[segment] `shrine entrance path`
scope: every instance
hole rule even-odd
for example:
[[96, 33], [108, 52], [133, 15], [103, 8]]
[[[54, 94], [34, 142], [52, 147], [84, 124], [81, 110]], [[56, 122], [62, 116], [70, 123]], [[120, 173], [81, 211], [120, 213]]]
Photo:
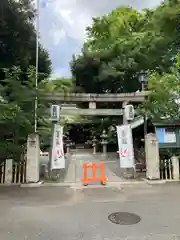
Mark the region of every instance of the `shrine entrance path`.
[[[87, 151], [83, 150], [78, 150], [72, 154], [72, 158], [66, 175], [64, 181], [66, 183], [80, 183], [82, 178], [83, 178], [83, 164], [85, 163], [89, 163], [93, 162], [97, 163], [104, 162], [105, 164], [105, 175], [107, 178], [107, 182], [119, 182], [124, 180], [121, 176], [121, 171], [119, 166], [119, 162], [114, 153], [107, 156], [106, 158], [101, 154], [97, 154], [93, 155], [93, 154]], [[91, 169], [88, 169], [88, 175], [90, 178], [91, 174]], [[98, 169], [97, 172], [97, 176], [99, 175], [100, 177], [100, 169]], [[96, 184], [100, 184], [98, 183], [93, 183]]]

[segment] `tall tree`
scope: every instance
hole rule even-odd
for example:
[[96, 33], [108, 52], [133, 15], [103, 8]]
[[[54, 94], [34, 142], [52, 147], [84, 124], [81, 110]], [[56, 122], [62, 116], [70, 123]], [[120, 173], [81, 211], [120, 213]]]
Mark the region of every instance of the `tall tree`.
[[[26, 145], [27, 136], [34, 131], [34, 105], [35, 95], [38, 94], [35, 87], [35, 75], [36, 53], [36, 33], [34, 23], [36, 12], [32, 0], [1, 0], [0, 3], [0, 97], [1, 95], [0, 104], [0, 126], [2, 130], [0, 134], [0, 150], [1, 154], [0, 159], [2, 161], [7, 158], [10, 157], [17, 161], [20, 160], [20, 157]], [[39, 81], [42, 81], [44, 78], [49, 76], [51, 72], [51, 62], [48, 53], [39, 42]], [[43, 126], [47, 126], [49, 116], [47, 116], [47, 107], [45, 103], [39, 101], [37, 111], [39, 132], [43, 138], [43, 135], [41, 129]]]
[[[35, 89], [34, 85], [35, 81], [35, 73], [34, 68], [30, 67], [27, 73], [27, 78], [28, 80], [26, 84], [22, 84], [21, 79], [22, 70], [18, 67], [13, 67], [12, 69], [6, 70], [5, 79], [4, 79], [0, 89], [1, 93], [0, 112], [0, 125], [1, 129], [0, 138], [0, 149], [1, 153], [0, 160], [2, 161], [10, 157], [17, 161], [20, 160], [20, 156], [25, 147], [25, 142], [26, 144], [28, 134], [33, 133], [34, 119], [34, 109]], [[6, 139], [6, 141], [3, 140]]]
[[175, 57], [174, 61], [174, 65], [173, 66], [168, 73], [159, 74], [157, 71], [150, 72], [149, 75], [149, 85], [150, 95], [147, 100], [144, 104], [144, 110], [147, 116], [148, 116], [155, 121], [163, 121], [161, 120], [172, 122], [179, 122], [180, 116], [180, 71], [179, 73], [180, 67], [180, 56], [179, 54]]
[[179, 40], [179, 32], [177, 27], [178, 25], [180, 13], [180, 0], [169, 0], [160, 5], [158, 8], [152, 10], [146, 9], [144, 11], [140, 12], [128, 7], [121, 7], [113, 11], [109, 14], [100, 18], [95, 18], [91, 27], [87, 28], [88, 37], [84, 45], [83, 50], [81, 55], [74, 57], [71, 63], [72, 74], [73, 74], [77, 88], [87, 92], [95, 92], [99, 93], [104, 92], [134, 92], [140, 88], [140, 84], [138, 80], [138, 75], [140, 71], [153, 70], [158, 70], [159, 73], [164, 72], [168, 72], [171, 65], [171, 57], [177, 53]]
[[[0, 162], [10, 157], [17, 161], [19, 161], [22, 153], [26, 147], [27, 137], [29, 134], [34, 132], [34, 104], [35, 96], [39, 95], [43, 92], [51, 92], [49, 93], [58, 92], [62, 92], [66, 91], [69, 92], [73, 85], [71, 79], [66, 79], [44, 80], [40, 82], [37, 92], [35, 86], [35, 68], [32, 66], [29, 67], [26, 73], [25, 73], [18, 67], [15, 66], [5, 71], [5, 79], [1, 81], [0, 88], [1, 95], [0, 104], [0, 126], [1, 130], [0, 135]], [[42, 149], [50, 146], [51, 128], [51, 122], [49, 116], [49, 103], [45, 100], [38, 98], [38, 106], [37, 110], [38, 124], [38, 133], [40, 136], [41, 145]], [[26, 75], [27, 81], [22, 83], [22, 75]]]
[[58, 78], [54, 79], [46, 79], [39, 84], [39, 89], [42, 89], [43, 91], [51, 93], [56, 92], [62, 93], [67, 92], [72, 92], [73, 90], [73, 80], [70, 78]]
[[[34, 26], [34, 20], [36, 12], [33, 5], [33, 1], [29, 0], [18, 0], [20, 1], [12, 0], [1, 0], [0, 3], [0, 59], [1, 79], [4, 77], [2, 68], [10, 68], [13, 66], [19, 66], [26, 72], [27, 68], [28, 70], [29, 65], [35, 66], [36, 46], [36, 32]], [[39, 72], [49, 75], [51, 72], [51, 62], [47, 52], [40, 44], [39, 49]]]

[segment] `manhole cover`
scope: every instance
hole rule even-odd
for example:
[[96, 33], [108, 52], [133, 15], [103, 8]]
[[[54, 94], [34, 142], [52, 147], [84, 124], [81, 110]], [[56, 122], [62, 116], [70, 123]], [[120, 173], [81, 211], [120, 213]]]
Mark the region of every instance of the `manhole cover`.
[[112, 222], [116, 224], [125, 225], [131, 225], [139, 223], [141, 219], [140, 216], [137, 215], [132, 213], [126, 212], [115, 212], [117, 213], [113, 213], [108, 216], [108, 219]]

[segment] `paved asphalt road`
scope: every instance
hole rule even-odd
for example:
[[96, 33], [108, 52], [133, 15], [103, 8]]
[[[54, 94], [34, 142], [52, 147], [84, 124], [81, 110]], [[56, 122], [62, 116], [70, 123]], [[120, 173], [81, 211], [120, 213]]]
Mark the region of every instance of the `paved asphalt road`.
[[[180, 239], [180, 185], [178, 184], [152, 186], [144, 184], [135, 184], [131, 186], [127, 186], [121, 189], [110, 187], [75, 189], [64, 187], [16, 188], [0, 187], [0, 240], [82, 240], [118, 240], [122, 239], [135, 240], [161, 240]], [[108, 214], [120, 211], [125, 211], [135, 213], [141, 216], [141, 221], [137, 224], [129, 226], [124, 226], [111, 223], [108, 219]]]

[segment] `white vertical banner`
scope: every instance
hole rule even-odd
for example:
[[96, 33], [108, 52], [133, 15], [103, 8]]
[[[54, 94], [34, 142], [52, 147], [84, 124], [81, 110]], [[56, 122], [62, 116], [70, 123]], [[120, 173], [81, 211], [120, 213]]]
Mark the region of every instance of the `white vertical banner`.
[[65, 161], [63, 145], [63, 127], [59, 125], [55, 124], [54, 134], [53, 138], [52, 155], [51, 169], [64, 169], [65, 167]]
[[120, 167], [123, 168], [134, 168], [134, 151], [133, 147], [132, 132], [131, 126], [129, 124], [125, 125], [117, 126], [117, 130], [118, 144], [119, 151], [118, 151], [120, 159]]

